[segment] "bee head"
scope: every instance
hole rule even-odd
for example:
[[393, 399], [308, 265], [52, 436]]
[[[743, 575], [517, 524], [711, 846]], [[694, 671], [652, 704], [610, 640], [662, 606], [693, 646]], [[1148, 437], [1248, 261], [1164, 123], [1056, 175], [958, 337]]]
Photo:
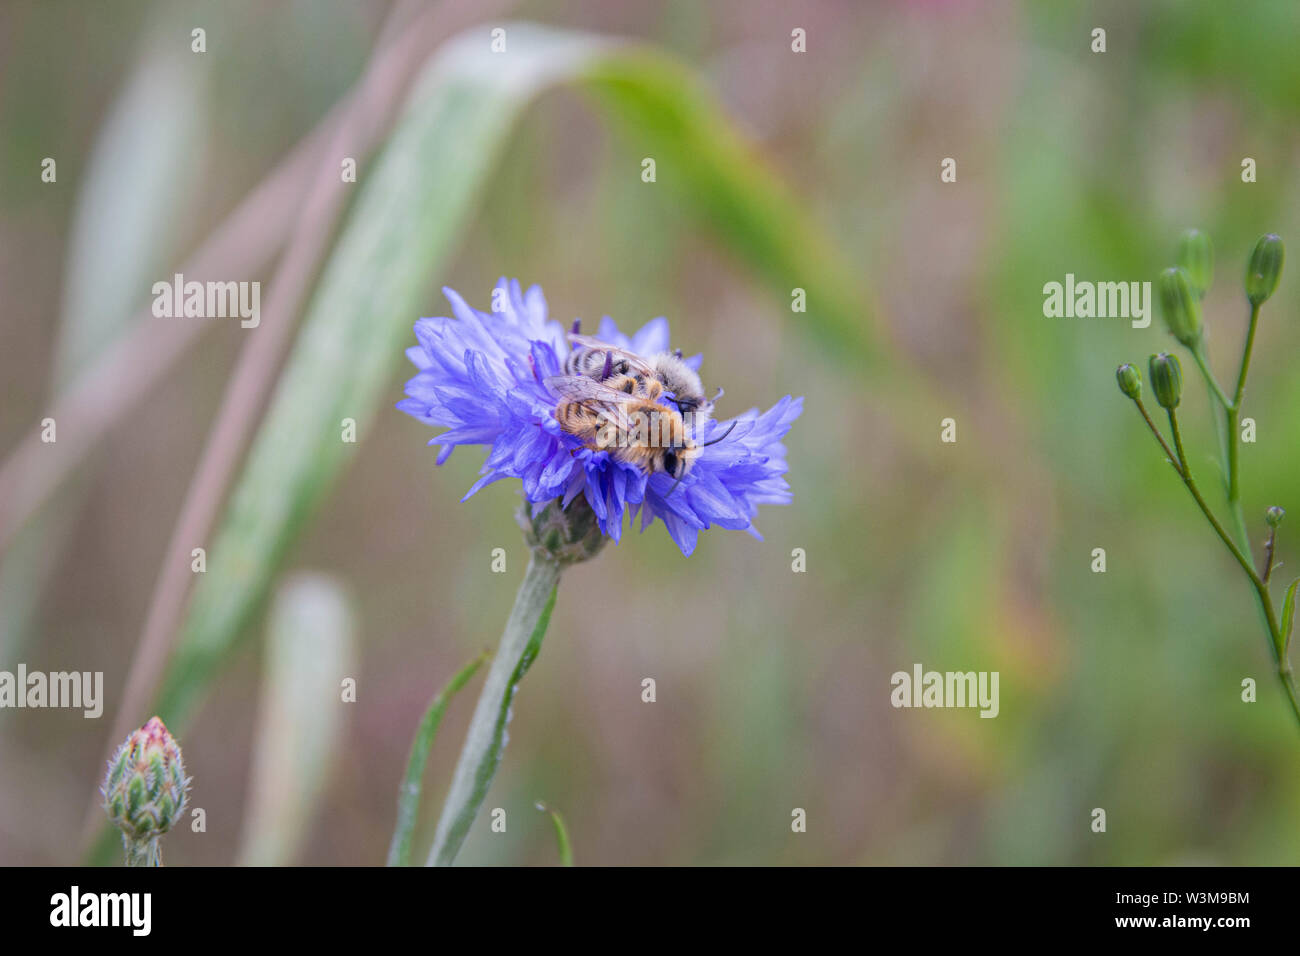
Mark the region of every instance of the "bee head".
[[685, 475], [700, 453], [700, 446], [688, 439], [685, 443], [671, 446], [665, 449], [661, 462], [663, 471], [678, 481]]
[[689, 439], [679, 444], [672, 445], [665, 450], [662, 461], [664, 471], [668, 473], [676, 480], [665, 496], [672, 494], [693, 463], [702, 453], [704, 448], [725, 440], [737, 426], [738, 422], [733, 421], [720, 435], [701, 445]]
[[664, 471], [675, 478], [679, 477], [677, 473], [681, 463], [679, 460], [675, 449], [671, 448], [665, 451], [662, 462]]

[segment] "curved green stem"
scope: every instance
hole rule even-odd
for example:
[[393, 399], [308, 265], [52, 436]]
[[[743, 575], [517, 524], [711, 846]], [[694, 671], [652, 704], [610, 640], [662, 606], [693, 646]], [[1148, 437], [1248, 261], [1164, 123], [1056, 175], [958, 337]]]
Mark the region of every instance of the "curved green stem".
[[542, 802], [537, 802], [536, 806], [539, 811], [549, 814], [555, 831], [560, 861], [560, 865], [566, 867], [572, 867], [574, 863], [572, 848], [566, 825], [560, 813]]
[[436, 830], [426, 865], [450, 865], [457, 854], [487, 793], [500, 761], [506, 740], [505, 732], [515, 691], [539, 650], [555, 600], [563, 565], [540, 550], [534, 550], [473, 715]]

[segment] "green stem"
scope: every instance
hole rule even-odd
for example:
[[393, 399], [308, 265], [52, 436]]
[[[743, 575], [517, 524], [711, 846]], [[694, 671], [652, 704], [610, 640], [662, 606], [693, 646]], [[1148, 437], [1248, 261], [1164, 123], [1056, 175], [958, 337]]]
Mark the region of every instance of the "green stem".
[[1163, 449], [1169, 462], [1182, 477], [1183, 473], [1180, 460], [1169, 447], [1156, 425], [1152, 420], [1140, 398], [1134, 398], [1133, 400], [1152, 433]]
[[1247, 336], [1232, 407], [1235, 411], [1240, 411], [1243, 399], [1246, 380], [1251, 360], [1259, 313], [1261, 303], [1252, 304]]
[[1240, 415], [1244, 398], [1244, 392], [1252, 355], [1260, 308], [1260, 303], [1252, 303], [1247, 335], [1233, 400], [1230, 406], [1224, 408], [1227, 427], [1228, 468], [1228, 500], [1240, 542], [1248, 551], [1250, 546], [1240, 498], [1238, 450]]
[[[1230, 399], [1219, 384], [1208, 364], [1208, 359], [1203, 340], [1190, 349], [1194, 359], [1205, 381], [1213, 401], [1217, 401], [1223, 411], [1223, 418], [1215, 418], [1223, 466], [1223, 480], [1233, 528], [1238, 546], [1248, 552], [1251, 548], [1240, 500], [1237, 478], [1237, 403]], [[1238, 377], [1238, 402], [1244, 378]], [[1253, 324], [1250, 339], [1253, 343]], [[1243, 368], [1249, 360], [1247, 355]]]
[[436, 830], [426, 865], [450, 865], [455, 858], [489, 789], [505, 745], [505, 732], [515, 691], [539, 650], [555, 600], [563, 565], [539, 550], [534, 550], [473, 715]]
[[1198, 343], [1190, 350], [1215, 399], [1225, 408], [1231, 407], [1231, 403], [1226, 394], [1220, 386], [1208, 365], [1203, 343]]
[[566, 867], [572, 867], [574, 863], [572, 848], [567, 829], [562, 817], [559, 812], [539, 801], [536, 806], [539, 811], [549, 814], [555, 831], [560, 861], [560, 865]]
[[1208, 521], [1238, 562], [1253, 580], [1258, 578], [1251, 563], [1224, 529], [1203, 498], [1190, 471], [1190, 464], [1186, 456], [1175, 410], [1171, 407], [1167, 412], [1178, 458], [1181, 468], [1180, 473], [1185, 484]]
[[1238, 476], [1238, 416], [1235, 408], [1225, 409], [1227, 460], [1227, 500], [1238, 542], [1247, 550], [1251, 548], [1241, 503]]
[[407, 866], [410, 862], [412, 836], [417, 818], [425, 766], [442, 717], [450, 700], [472, 677], [483, 663], [492, 657], [490, 650], [485, 652], [461, 669], [431, 701], [419, 725], [411, 747], [406, 773], [399, 791], [397, 819], [387, 858], [387, 866]]
[[1280, 629], [1272, 603], [1269, 587], [1261, 578], [1250, 561], [1242, 552], [1223, 528], [1204, 500], [1195, 483], [1184, 450], [1175, 410], [1170, 407], [1168, 415], [1183, 480], [1205, 517], [1248, 576], [1255, 591], [1268, 631], [1270, 648], [1277, 666], [1277, 674], [1290, 703], [1298, 724], [1300, 724], [1300, 695], [1294, 682], [1291, 666], [1285, 654]]
[[159, 838], [155, 837], [143, 840], [133, 840], [123, 835], [123, 841], [125, 852], [125, 865], [131, 867], [162, 867], [162, 862]]

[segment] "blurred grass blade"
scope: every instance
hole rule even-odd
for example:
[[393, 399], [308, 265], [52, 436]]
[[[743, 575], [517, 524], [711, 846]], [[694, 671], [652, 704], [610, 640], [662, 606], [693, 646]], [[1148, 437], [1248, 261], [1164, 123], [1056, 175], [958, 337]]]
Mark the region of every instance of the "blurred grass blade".
[[119, 334], [136, 311], [149, 300], [152, 282], [172, 278], [167, 274], [199, 173], [193, 157], [203, 155], [207, 126], [205, 107], [206, 58], [183, 53], [172, 35], [156, 38], [107, 116], [86, 168], [70, 239], [56, 360], [56, 384], [61, 389]]
[[555, 830], [561, 866], [572, 867], [574, 863], [572, 850], [566, 826], [562, 817], [558, 812], [542, 802], [537, 802], [536, 807], [539, 811], [549, 814]]
[[387, 866], [406, 866], [410, 864], [412, 836], [418, 813], [423, 777], [427, 759], [443, 715], [450, 700], [473, 676], [485, 661], [491, 659], [491, 651], [486, 651], [459, 671], [444, 688], [437, 693], [430, 703], [419, 725], [411, 747], [406, 773], [399, 792], [397, 819], [387, 859]]
[[617, 131], [630, 143], [636, 155], [656, 158], [657, 187], [681, 193], [679, 208], [720, 239], [722, 244], [766, 281], [788, 312], [794, 288], [806, 290], [808, 312], [798, 316], [801, 328], [859, 371], [877, 359], [880, 333], [861, 280], [848, 268], [825, 234], [814, 226], [798, 199], [769, 171], [767, 163], [737, 131], [696, 75], [674, 60], [646, 49], [634, 48], [597, 62], [578, 81], [580, 87], [594, 98]]
[[355, 615], [350, 601], [340, 584], [325, 574], [297, 574], [286, 580], [279, 590], [270, 615], [260, 704], [254, 741], [247, 816], [237, 860], [240, 865], [286, 865], [296, 861], [319, 804], [329, 770], [339, 756], [343, 725], [342, 680], [355, 674]]
[[[207, 59], [177, 52], [177, 44], [161, 34], [143, 48], [142, 57], [109, 110], [82, 173], [63, 273], [65, 277], [53, 371], [55, 393], [64, 389], [96, 354], [105, 349], [125, 330], [132, 316], [147, 299], [152, 282], [163, 278], [198, 172], [191, 158], [204, 153]], [[57, 557], [68, 540], [84, 502], [84, 487], [63, 488], [58, 507], [44, 507], [15, 537], [0, 563], [0, 664], [13, 664], [26, 645], [33, 612]], [[61, 166], [59, 182], [74, 181], [75, 168]]]
[[[867, 349], [851, 273], [817, 239], [798, 203], [741, 148], [739, 137], [694, 80], [669, 61], [595, 36], [518, 24], [509, 26], [510, 54], [493, 57], [477, 28], [447, 43], [420, 79], [383, 155], [368, 175], [322, 279], [209, 552], [207, 573], [198, 582], [157, 708], [170, 725], [182, 730], [199, 696], [261, 603], [272, 572], [356, 445], [340, 442], [340, 421], [352, 417], [363, 437], [378, 407], [392, 405], [391, 384], [421, 308], [423, 291], [445, 262], [519, 113], [546, 88], [565, 81], [600, 94], [596, 101], [650, 138], [662, 155], [700, 166], [681, 180], [725, 243], [778, 285], [822, 283], [815, 294], [840, 310], [827, 321], [846, 361], [860, 361]], [[660, 109], [668, 115], [653, 122], [646, 116]]]

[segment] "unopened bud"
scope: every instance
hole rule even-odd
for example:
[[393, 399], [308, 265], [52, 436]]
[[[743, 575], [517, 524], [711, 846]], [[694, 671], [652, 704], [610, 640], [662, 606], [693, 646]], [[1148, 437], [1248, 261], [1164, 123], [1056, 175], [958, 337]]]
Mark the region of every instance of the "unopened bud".
[[1176, 408], [1180, 402], [1182, 383], [1181, 365], [1176, 355], [1165, 353], [1150, 356], [1149, 365], [1149, 375], [1153, 391], [1161, 407], [1168, 409]]
[[1257, 306], [1267, 300], [1274, 292], [1278, 284], [1284, 260], [1284, 246], [1280, 237], [1274, 234], [1269, 234], [1262, 237], [1256, 245], [1250, 257], [1246, 274], [1245, 285], [1248, 298], [1252, 306]]
[[602, 549], [607, 540], [600, 527], [598, 519], [584, 495], [577, 495], [566, 509], [560, 499], [542, 503], [522, 502], [515, 515], [529, 547], [564, 565], [574, 564], [591, 558]]
[[1184, 269], [1193, 290], [1199, 298], [1203, 298], [1212, 281], [1214, 256], [1212, 245], [1208, 236], [1199, 230], [1189, 229], [1180, 236], [1177, 259], [1178, 265]]
[[1272, 506], [1267, 509], [1265, 517], [1266, 523], [1269, 527], [1275, 529], [1280, 525], [1285, 514], [1285, 510], [1278, 506]]
[[155, 716], [128, 737], [111, 758], [101, 791], [107, 816], [122, 832], [128, 863], [135, 865], [160, 865], [158, 839], [181, 818], [186, 805], [189, 780], [185, 775], [180, 747], [159, 718]]
[[1117, 382], [1122, 393], [1133, 400], [1139, 399], [1142, 387], [1142, 381], [1139, 371], [1130, 363], [1124, 363], [1118, 367], [1116, 374]]
[[1160, 275], [1158, 282], [1163, 317], [1170, 332], [1180, 343], [1189, 348], [1195, 348], [1201, 337], [1201, 314], [1199, 298], [1193, 290], [1186, 271], [1179, 267], [1170, 267]]

